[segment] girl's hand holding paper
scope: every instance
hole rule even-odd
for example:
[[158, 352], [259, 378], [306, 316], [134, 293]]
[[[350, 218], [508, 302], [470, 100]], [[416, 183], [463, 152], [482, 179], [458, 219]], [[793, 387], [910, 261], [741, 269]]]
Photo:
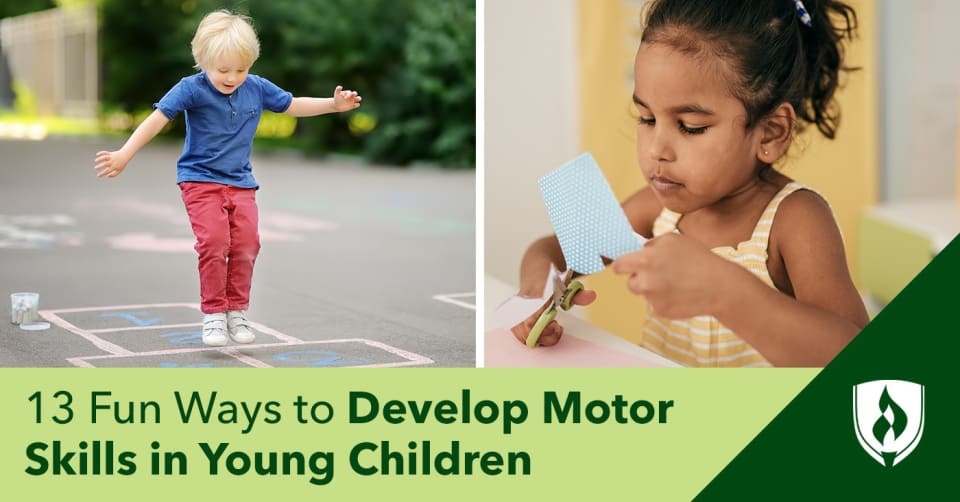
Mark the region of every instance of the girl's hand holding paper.
[[737, 298], [737, 295], [723, 291], [729, 284], [737, 284], [736, 280], [730, 280], [731, 274], [749, 273], [740, 267], [718, 256], [698, 241], [677, 233], [671, 233], [649, 240], [641, 250], [625, 254], [612, 263], [613, 273], [629, 276], [626, 287], [633, 293], [644, 296], [649, 305], [661, 316], [673, 319], [680, 319], [703, 315], [716, 315], [722, 308], [722, 301]]

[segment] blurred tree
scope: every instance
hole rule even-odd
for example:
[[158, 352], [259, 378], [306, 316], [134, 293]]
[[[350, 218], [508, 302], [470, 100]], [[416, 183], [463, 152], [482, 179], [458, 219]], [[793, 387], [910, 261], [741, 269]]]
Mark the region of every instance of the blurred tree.
[[110, 105], [119, 107], [129, 113], [149, 106], [160, 99], [178, 80], [192, 72], [193, 62], [189, 44], [196, 26], [187, 21], [190, 13], [183, 11], [184, 2], [180, 0], [159, 0], [117, 1], [105, 0], [101, 8], [101, 24], [100, 39], [103, 100]]
[[[374, 109], [379, 101], [393, 98], [378, 92], [381, 82], [394, 79], [402, 64], [402, 40], [405, 33], [405, 21], [411, 17], [411, 11], [416, 2], [380, 0], [251, 0], [247, 4], [261, 40], [262, 49], [261, 60], [256, 63], [257, 71], [297, 95], [330, 96], [337, 84], [359, 91], [364, 98], [362, 110]], [[361, 151], [363, 140], [351, 134], [347, 123], [351, 114], [336, 114], [322, 120], [302, 120], [298, 122], [298, 134], [314, 151]]]
[[424, 1], [416, 3], [414, 14], [403, 38], [403, 63], [398, 74], [389, 83], [390, 88], [382, 88], [380, 95], [385, 98], [378, 121], [383, 124], [371, 133], [365, 149], [372, 158], [404, 163], [416, 160], [432, 159], [456, 166], [473, 166], [475, 162], [475, 11], [472, 1]]
[[475, 143], [475, 8], [473, 0], [136, 0], [102, 0], [103, 96], [107, 106], [118, 106], [128, 111], [147, 108], [180, 79], [194, 71], [189, 43], [203, 14], [222, 8], [250, 15], [261, 42], [261, 56], [252, 70], [299, 96], [329, 97], [337, 84], [359, 91], [364, 97], [363, 106], [354, 112], [298, 121], [296, 136], [309, 151], [362, 153], [376, 162], [404, 164], [414, 161], [433, 161], [446, 165], [473, 166]]
[[0, 19], [7, 17], [11, 17], [29, 13], [53, 8], [56, 6], [53, 0], [4, 0], [0, 2]]

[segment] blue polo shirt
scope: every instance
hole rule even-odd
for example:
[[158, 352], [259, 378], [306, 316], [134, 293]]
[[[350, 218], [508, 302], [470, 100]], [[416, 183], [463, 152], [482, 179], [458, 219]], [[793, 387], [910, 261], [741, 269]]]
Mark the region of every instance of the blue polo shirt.
[[252, 172], [250, 157], [254, 135], [263, 109], [280, 113], [288, 109], [292, 101], [292, 94], [280, 88], [266, 79], [252, 74], [230, 95], [220, 93], [201, 72], [184, 78], [171, 89], [154, 107], [158, 109], [170, 120], [174, 120], [180, 112], [184, 112], [186, 119], [186, 135], [184, 148], [177, 165], [177, 182], [214, 182], [242, 188], [259, 188]]

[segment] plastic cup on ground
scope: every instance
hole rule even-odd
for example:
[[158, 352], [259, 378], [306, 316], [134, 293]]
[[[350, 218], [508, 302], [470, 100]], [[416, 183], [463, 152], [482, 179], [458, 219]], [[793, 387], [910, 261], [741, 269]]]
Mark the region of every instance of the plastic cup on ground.
[[38, 321], [39, 317], [39, 293], [27, 292], [18, 292], [10, 294], [11, 300], [11, 322], [15, 324], [32, 323]]

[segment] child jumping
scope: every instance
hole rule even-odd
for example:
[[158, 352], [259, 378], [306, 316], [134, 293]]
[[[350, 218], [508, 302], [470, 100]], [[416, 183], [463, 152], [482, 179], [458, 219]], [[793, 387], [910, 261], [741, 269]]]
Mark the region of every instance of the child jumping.
[[[848, 271], [841, 236], [830, 207], [820, 195], [772, 168], [787, 152], [796, 133], [811, 124], [828, 139], [834, 139], [840, 117], [834, 97], [843, 65], [843, 41], [854, 37], [857, 16], [851, 7], [833, 0], [654, 0], [647, 10], [641, 41], [635, 58], [633, 99], [638, 113], [637, 148], [638, 164], [648, 184], [621, 204], [635, 232], [652, 239], [640, 250], [620, 257], [612, 262], [613, 272], [626, 276], [629, 291], [645, 297], [649, 310], [640, 343], [643, 347], [689, 366], [824, 366], [868, 323], [868, 315]], [[558, 240], [553, 235], [533, 242], [521, 262], [520, 296], [540, 297], [551, 263], [566, 269]], [[555, 320], [541, 333], [540, 344], [557, 344], [564, 330]], [[540, 312], [512, 329], [514, 336], [524, 342]], [[595, 300], [596, 292], [583, 290], [573, 301], [584, 306]]]
[[255, 193], [259, 187], [252, 173], [250, 157], [254, 135], [263, 109], [298, 117], [348, 111], [359, 107], [362, 98], [356, 92], [336, 87], [332, 98], [295, 97], [266, 79], [249, 73], [260, 52], [259, 41], [248, 18], [225, 11], [216, 11], [203, 17], [191, 43], [192, 53], [199, 73], [181, 79], [156, 105], [154, 112], [138, 126], [120, 150], [98, 152], [95, 161], [96, 176], [112, 178], [119, 175], [137, 152], [183, 111], [186, 118], [186, 135], [184, 148], [177, 164], [177, 182], [195, 237], [199, 263], [201, 310], [203, 314], [202, 342], [209, 346], [226, 346], [228, 337], [237, 343], [252, 343], [255, 338], [244, 312], [248, 307], [254, 264], [260, 249]]

